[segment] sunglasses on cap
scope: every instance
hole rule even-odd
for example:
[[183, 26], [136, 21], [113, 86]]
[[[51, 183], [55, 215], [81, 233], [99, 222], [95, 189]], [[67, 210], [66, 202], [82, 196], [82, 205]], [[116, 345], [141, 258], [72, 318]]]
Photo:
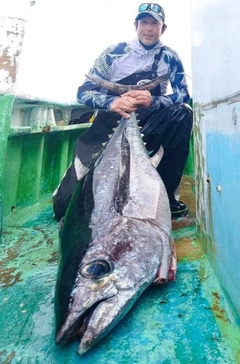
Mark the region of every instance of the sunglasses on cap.
[[149, 10], [150, 10], [158, 14], [163, 18], [164, 21], [165, 17], [165, 14], [163, 9], [160, 5], [153, 3], [144, 3], [140, 5], [138, 11], [140, 12], [138, 13], [143, 12]]

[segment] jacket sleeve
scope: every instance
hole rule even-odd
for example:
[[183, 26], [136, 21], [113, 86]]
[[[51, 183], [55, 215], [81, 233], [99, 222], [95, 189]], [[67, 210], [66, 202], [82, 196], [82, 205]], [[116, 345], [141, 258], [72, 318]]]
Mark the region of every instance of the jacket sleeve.
[[[77, 97], [77, 101], [89, 107], [89, 108], [110, 110], [110, 104], [119, 96], [108, 95], [108, 90], [100, 86], [97, 86], [86, 78], [82, 85], [78, 88]], [[89, 75], [97, 77], [104, 79], [108, 81], [110, 77], [111, 67], [113, 60], [110, 54], [114, 47], [115, 46], [110, 46], [104, 51], [102, 53], [95, 61], [92, 67], [89, 72]]]
[[152, 104], [149, 111], [153, 111], [175, 103], [188, 103], [190, 99], [184, 68], [182, 62], [176, 52], [168, 50], [164, 52], [164, 62], [168, 65], [170, 81], [171, 86], [173, 91], [171, 94], [159, 96], [153, 96]]

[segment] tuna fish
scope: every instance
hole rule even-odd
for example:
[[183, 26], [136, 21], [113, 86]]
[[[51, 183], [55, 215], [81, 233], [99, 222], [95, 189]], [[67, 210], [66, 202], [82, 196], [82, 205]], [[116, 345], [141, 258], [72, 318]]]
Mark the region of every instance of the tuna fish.
[[56, 344], [63, 344], [78, 335], [80, 339], [78, 353], [83, 354], [108, 333], [124, 316], [132, 307], [141, 294], [155, 281], [162, 283], [168, 281], [173, 245], [171, 226], [171, 216], [168, 198], [165, 187], [156, 169], [163, 154], [162, 148], [150, 159], [141, 137], [135, 113], [128, 119], [122, 118], [116, 130], [104, 149], [85, 177], [78, 184], [70, 203], [60, 234], [60, 257], [55, 299], [56, 331]]

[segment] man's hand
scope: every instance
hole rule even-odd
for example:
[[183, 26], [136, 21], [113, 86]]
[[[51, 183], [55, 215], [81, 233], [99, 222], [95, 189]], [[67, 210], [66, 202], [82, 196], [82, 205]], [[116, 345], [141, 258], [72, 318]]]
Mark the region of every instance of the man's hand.
[[132, 91], [129, 91], [122, 95], [122, 97], [130, 97], [134, 98], [135, 104], [140, 105], [141, 105], [142, 108], [147, 108], [151, 105], [152, 101], [152, 96], [150, 92], [146, 90], [136, 90]]
[[114, 100], [111, 105], [110, 110], [119, 114], [125, 118], [129, 118], [130, 117], [130, 113], [137, 110], [139, 106], [144, 107], [142, 108], [147, 108], [151, 105], [152, 101], [152, 97], [149, 91], [141, 90], [137, 90], [133, 91], [129, 91], [120, 96], [121, 97]]
[[130, 113], [136, 111], [137, 109], [137, 105], [134, 99], [134, 98], [127, 96], [125, 97], [126, 94], [123, 94], [124, 97], [116, 98], [112, 103], [110, 107], [110, 110], [119, 114], [125, 118], [129, 118], [130, 117]]

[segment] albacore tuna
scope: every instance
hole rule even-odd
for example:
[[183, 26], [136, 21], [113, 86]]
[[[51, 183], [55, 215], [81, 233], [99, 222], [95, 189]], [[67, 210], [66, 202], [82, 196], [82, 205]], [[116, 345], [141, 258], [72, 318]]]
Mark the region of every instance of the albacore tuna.
[[62, 344], [79, 334], [80, 342], [78, 352], [81, 354], [85, 352], [112, 329], [130, 309], [141, 294], [153, 281], [167, 282], [173, 247], [171, 227], [171, 216], [168, 198], [164, 185], [156, 169], [163, 153], [162, 147], [151, 160], [142, 140], [136, 118], [136, 114], [132, 113], [129, 119], [122, 118], [119, 125], [107, 145], [82, 181], [79, 182], [70, 203], [60, 235], [60, 257], [55, 299], [56, 329], [56, 344]]

